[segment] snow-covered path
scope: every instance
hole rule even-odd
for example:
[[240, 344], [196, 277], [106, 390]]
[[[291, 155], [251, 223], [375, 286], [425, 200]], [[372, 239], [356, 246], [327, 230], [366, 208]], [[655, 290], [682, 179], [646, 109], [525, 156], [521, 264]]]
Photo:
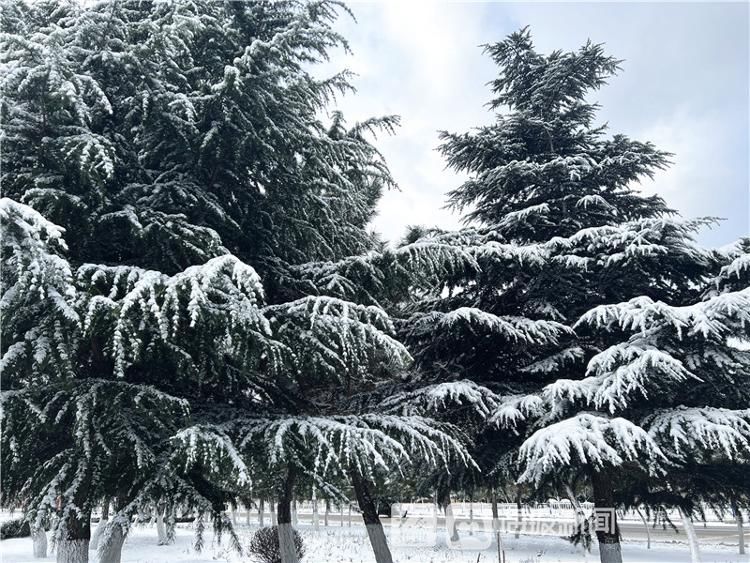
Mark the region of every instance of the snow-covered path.
[[[225, 545], [214, 544], [212, 535], [207, 534], [203, 553], [196, 553], [192, 546], [192, 529], [188, 526], [178, 527], [176, 544], [169, 546], [156, 546], [156, 529], [152, 526], [140, 526], [132, 529], [123, 551], [123, 563], [214, 563], [219, 562], [236, 563], [253, 561], [249, 556], [239, 557]], [[305, 526], [301, 530], [307, 550], [303, 563], [375, 563], [364, 530], [361, 526], [322, 528], [317, 532]], [[452, 550], [443, 545], [435, 545], [433, 533], [420, 529], [416, 535], [408, 532], [400, 537], [392, 536], [395, 561], [400, 563], [490, 563], [497, 561], [495, 544], [485, 549]], [[510, 533], [504, 538], [507, 563], [561, 563], [598, 562], [596, 547], [589, 555], [560, 539], [523, 536], [517, 540]], [[625, 542], [623, 551], [626, 563], [689, 563], [689, 553], [686, 543], [658, 543], [648, 550], [642, 542]], [[30, 538], [0, 541], [0, 560], [4, 563], [36, 563], [42, 560], [32, 558]], [[702, 547], [703, 563], [750, 563], [750, 557], [737, 555], [736, 546], [722, 545], [708, 545]], [[241, 533], [246, 540], [256, 527], [242, 528]], [[52, 555], [44, 561], [55, 561]], [[479, 544], [483, 538], [477, 538]]]

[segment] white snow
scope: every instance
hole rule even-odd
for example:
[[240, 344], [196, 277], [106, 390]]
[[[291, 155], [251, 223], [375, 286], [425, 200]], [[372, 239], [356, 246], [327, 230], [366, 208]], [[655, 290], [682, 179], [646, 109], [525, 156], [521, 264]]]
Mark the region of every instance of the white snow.
[[740, 451], [746, 450], [750, 445], [750, 409], [733, 411], [728, 409], [707, 407], [701, 408], [691, 408], [680, 406], [675, 408], [656, 412], [649, 420], [650, 425], [649, 432], [652, 436], [662, 435], [672, 440], [675, 452], [681, 452], [684, 444], [692, 447], [701, 446], [723, 451], [730, 459], [734, 459]]
[[[162, 563], [166, 562], [195, 563], [249, 563], [253, 558], [233, 553], [225, 536], [223, 545], [218, 544], [207, 531], [203, 552], [197, 553], [192, 546], [192, 528], [188, 525], [178, 526], [175, 545], [159, 546], [155, 526], [133, 526], [124, 546], [122, 563]], [[487, 532], [477, 532], [471, 537], [466, 530], [461, 533], [467, 546], [464, 550], [446, 546], [442, 529], [436, 533], [431, 529], [391, 529], [386, 526], [395, 561], [401, 563], [489, 563], [497, 561], [496, 545], [488, 541]], [[363, 526], [341, 527], [335, 521], [332, 526], [315, 531], [309, 526], [300, 526], [306, 547], [306, 554], [301, 563], [374, 563], [374, 558]], [[560, 538], [525, 536], [516, 539], [511, 532], [503, 535], [507, 563], [562, 563], [599, 562], [596, 545], [589, 554]], [[623, 545], [624, 560], [628, 563], [686, 563], [689, 559], [689, 549], [683, 533], [672, 541], [655, 543], [647, 550], [644, 542], [625, 541]], [[0, 561], [4, 563], [36, 563], [42, 561], [54, 561], [54, 553], [50, 550], [46, 559], [33, 559], [31, 538], [23, 538], [0, 541]], [[736, 545], [713, 544], [700, 546], [704, 563], [750, 563], [749, 557], [736, 554]], [[257, 527], [239, 526], [243, 545], [247, 544], [251, 535]], [[90, 561], [95, 563], [93, 550]]]
[[519, 480], [538, 482], [546, 475], [557, 470], [561, 467], [579, 462], [598, 467], [608, 464], [619, 466], [627, 459], [631, 460], [638, 459], [645, 465], [650, 465], [655, 460], [663, 460], [663, 455], [657, 444], [646, 431], [624, 418], [609, 418], [593, 413], [580, 413], [575, 416], [547, 426], [535, 432], [524, 442], [519, 451], [519, 456], [525, 469]]

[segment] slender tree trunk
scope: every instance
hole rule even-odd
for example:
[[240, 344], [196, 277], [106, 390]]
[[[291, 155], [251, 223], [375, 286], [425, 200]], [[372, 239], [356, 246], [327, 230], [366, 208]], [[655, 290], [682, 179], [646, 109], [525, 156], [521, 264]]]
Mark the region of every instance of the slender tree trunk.
[[352, 523], [352, 510], [351, 501], [349, 501], [348, 508], [348, 527], [351, 527]]
[[58, 543], [57, 548], [56, 563], [88, 563], [89, 559], [90, 525], [90, 510], [80, 515], [72, 512], [68, 515], [66, 524], [63, 536]]
[[166, 528], [162, 511], [158, 506], [156, 509], [156, 522], [157, 540], [157, 544], [161, 546], [166, 544]]
[[270, 518], [271, 526], [273, 526], [277, 525], [276, 511], [275, 506], [275, 504], [272, 500], [269, 504], [269, 508], [270, 512], [269, 516]]
[[245, 507], [246, 511], [245, 514], [245, 518], [246, 526], [250, 526], [251, 520], [250, 522], [251, 509], [251, 505], [245, 504], [243, 503]]
[[636, 508], [636, 511], [643, 522], [647, 537], [647, 549], [650, 549], [651, 545], [650, 527], [645, 517], [641, 511], [640, 508]]
[[601, 563], [622, 563], [622, 557], [619, 530], [614, 504], [613, 489], [610, 474], [595, 470], [592, 474], [592, 484], [595, 510], [600, 511], [603, 518], [597, 517], [596, 535], [599, 545], [600, 559]]
[[564, 487], [567, 495], [574, 509], [575, 517], [576, 533], [584, 534], [584, 521], [585, 515], [580, 503], [572, 487], [569, 483], [565, 483]]
[[265, 526], [265, 518], [264, 514], [265, 506], [265, 502], [263, 498], [262, 497], [259, 501], [258, 508], [259, 524], [260, 528]]
[[522, 508], [522, 499], [520, 489], [516, 495], [516, 504], [517, 510], [515, 538], [517, 539], [520, 538], [520, 533], [522, 526], [523, 517]]
[[278, 525], [279, 547], [281, 558], [281, 563], [299, 563], [299, 560], [294, 539], [294, 530], [292, 524], [292, 509], [294, 485], [296, 477], [295, 470], [290, 467], [279, 494], [278, 509]]
[[438, 524], [438, 501], [437, 494], [438, 496], [437, 489], [433, 496], [433, 533], [437, 534]]
[[379, 516], [367, 482], [355, 469], [351, 473], [351, 478], [354, 490], [357, 500], [374, 554], [377, 563], [394, 563]]
[[312, 496], [312, 522], [314, 530], [319, 530], [319, 522], [318, 503], [316, 491], [317, 490], [313, 489]]
[[298, 525], [298, 518], [297, 503], [296, 499], [293, 499], [291, 504], [292, 518], [292, 524], [295, 529]]
[[680, 514], [690, 550], [691, 558], [691, 563], [701, 563], [701, 558], [699, 548], [699, 543], [690, 514], [681, 507], [677, 507]]
[[158, 545], [162, 546], [172, 543], [167, 527], [167, 522], [165, 521], [166, 511], [166, 507], [161, 507], [157, 506], [156, 509], [157, 514], [156, 518], [156, 522]]
[[330, 499], [325, 499], [324, 523], [324, 526], [327, 527], [329, 526], [330, 503]]
[[474, 514], [473, 505], [473, 494], [469, 499], [469, 535], [473, 535]]
[[104, 531], [100, 540], [100, 544], [97, 551], [98, 559], [98, 563], [121, 563], [122, 546], [125, 540], [129, 522], [128, 518], [121, 514], [116, 514], [110, 521]]
[[740, 508], [736, 513], [736, 521], [738, 530], [739, 546], [739, 554], [745, 554], [745, 542], [744, 533], [743, 516]]
[[344, 525], [344, 515], [343, 504], [339, 503], [340, 523], [340, 527], [343, 527]]
[[492, 527], [495, 533], [498, 559], [498, 563], [505, 563], [505, 553], [501, 535], [496, 491], [495, 491], [494, 486], [491, 490]]
[[47, 549], [48, 545], [46, 532], [43, 526], [38, 526], [34, 525], [32, 528], [31, 534], [33, 542], [33, 556], [36, 558], [47, 558]]
[[737, 526], [739, 547], [739, 554], [745, 554], [744, 521], [742, 511], [737, 502], [733, 500], [731, 504]]
[[109, 517], [110, 499], [104, 499], [102, 506], [102, 510], [101, 517], [93, 534], [92, 535], [90, 543], [90, 549], [96, 550], [98, 548], [99, 540], [104, 529], [108, 523]]
[[450, 541], [454, 543], [459, 541], [460, 538], [458, 533], [457, 524], [454, 514], [451, 499], [450, 492], [446, 491], [443, 495], [441, 501], [445, 514], [446, 526], [446, 530], [449, 535]]

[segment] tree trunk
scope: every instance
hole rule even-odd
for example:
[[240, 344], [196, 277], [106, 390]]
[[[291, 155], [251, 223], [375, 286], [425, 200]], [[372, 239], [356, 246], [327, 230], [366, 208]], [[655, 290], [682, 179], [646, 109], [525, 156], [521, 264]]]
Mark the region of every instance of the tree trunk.
[[739, 554], [745, 554], [745, 540], [744, 535], [743, 516], [740, 508], [736, 513], [736, 521], [738, 530], [739, 546]]
[[[250, 520], [251, 510], [251, 504], [246, 504], [243, 503], [244, 506], [246, 511], [245, 514], [245, 520], [246, 526], [250, 526], [251, 522]], [[249, 502], [251, 503], [251, 501], [247, 501]]]
[[121, 514], [117, 514], [107, 525], [101, 537], [99, 546], [97, 551], [98, 557], [98, 563], [121, 563], [122, 548], [125, 538], [129, 523], [129, 519]]
[[317, 497], [315, 489], [313, 489], [312, 496], [312, 522], [314, 530], [318, 531], [319, 527], [319, 523], [318, 502]]
[[640, 509], [641, 508], [636, 508], [636, 511], [641, 519], [644, 525], [647, 537], [647, 549], [650, 549], [651, 545], [650, 527], [646, 519], [643, 515]]
[[744, 523], [742, 511], [737, 502], [733, 500], [731, 504], [735, 519], [737, 527], [739, 548], [739, 554], [744, 555], [745, 553]]
[[572, 487], [569, 483], [565, 483], [564, 487], [567, 495], [574, 509], [575, 517], [576, 533], [584, 534], [584, 525], [585, 515], [580, 503]]
[[516, 497], [517, 516], [516, 521], [517, 522], [515, 534], [515, 538], [519, 540], [522, 526], [523, 517], [522, 510], [522, 499], [520, 491], [518, 491]]
[[690, 514], [686, 510], [681, 507], [677, 507], [680, 514], [690, 550], [691, 558], [691, 563], [700, 563], [701, 561], [699, 547], [699, 543]]
[[265, 506], [265, 502], [263, 498], [262, 498], [260, 500], [259, 498], [258, 510], [259, 520], [259, 524], [260, 528], [265, 526], [265, 519], [264, 514]]
[[57, 548], [56, 563], [88, 563], [89, 559], [90, 525], [90, 512], [85, 512], [79, 516], [77, 513], [72, 512], [68, 515], [65, 528], [63, 532], [63, 536], [58, 543]]
[[601, 563], [622, 563], [622, 557], [619, 530], [614, 504], [613, 489], [610, 474], [600, 471], [594, 471], [591, 476], [595, 511], [597, 512], [595, 521], [596, 534], [599, 545], [600, 559]]
[[330, 503], [330, 499], [325, 499], [324, 523], [324, 526], [327, 527], [329, 526]]
[[166, 529], [164, 521], [163, 514], [161, 509], [157, 507], [156, 510], [156, 522], [157, 540], [157, 544], [161, 546], [166, 544]]
[[445, 514], [445, 518], [446, 530], [449, 535], [450, 541], [454, 543], [459, 541], [460, 538], [458, 533], [457, 524], [454, 514], [449, 490], [443, 494], [441, 501]]
[[104, 499], [102, 506], [102, 510], [101, 517], [93, 534], [92, 535], [90, 543], [90, 549], [96, 550], [98, 547], [100, 537], [106, 526], [108, 522], [109, 518], [110, 499]]
[[275, 504], [272, 500], [270, 503], [269, 501], [269, 509], [270, 513], [269, 516], [271, 524], [271, 526], [275, 526], [277, 523]]
[[36, 558], [47, 558], [47, 549], [48, 545], [46, 533], [43, 526], [33, 526], [31, 535], [33, 542], [33, 556]]
[[348, 527], [351, 527], [352, 523], [352, 510], [351, 501], [349, 501], [348, 508]]
[[394, 563], [379, 516], [367, 482], [355, 469], [351, 473], [351, 478], [353, 487], [373, 551], [377, 563]]
[[501, 535], [499, 519], [497, 498], [494, 486], [491, 490], [492, 527], [495, 532], [498, 558], [498, 563], [505, 563], [505, 553]]
[[344, 515], [343, 504], [339, 503], [340, 523], [340, 527], [343, 527], [344, 525]]
[[474, 518], [473, 501], [473, 496], [469, 498], [469, 535], [473, 535]]
[[438, 524], [438, 500], [437, 496], [438, 494], [436, 489], [433, 498], [433, 533], [437, 534]]
[[157, 536], [158, 540], [158, 546], [167, 545], [171, 543], [166, 524], [165, 519], [166, 509], [157, 506], [156, 510], [157, 514], [156, 519]]
[[278, 510], [278, 525], [279, 547], [281, 558], [281, 563], [299, 563], [299, 560], [294, 540], [294, 532], [292, 524], [292, 508], [294, 485], [296, 477], [294, 469], [290, 467], [282, 488], [279, 493]]

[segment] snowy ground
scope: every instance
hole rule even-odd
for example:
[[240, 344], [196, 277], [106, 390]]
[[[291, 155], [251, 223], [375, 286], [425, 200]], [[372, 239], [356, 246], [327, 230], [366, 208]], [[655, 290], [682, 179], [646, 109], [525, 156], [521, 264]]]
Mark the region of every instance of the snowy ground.
[[[123, 550], [123, 563], [163, 563], [167, 562], [206, 563], [225, 562], [229, 563], [252, 562], [252, 557], [233, 554], [226, 545], [217, 545], [208, 533], [202, 553], [196, 553], [192, 546], [192, 528], [186, 525], [178, 528], [176, 544], [169, 546], [157, 546], [154, 526], [141, 526], [133, 528]], [[496, 546], [492, 542], [488, 548], [449, 549], [441, 540], [435, 541], [435, 534], [430, 530], [389, 530], [395, 559], [399, 563], [489, 563], [497, 560]], [[303, 563], [375, 563], [364, 530], [360, 525], [322, 528], [316, 532], [308, 526], [300, 527], [307, 549]], [[573, 563], [598, 561], [596, 547], [589, 555], [558, 538], [523, 536], [515, 540], [512, 534], [505, 534], [506, 563]], [[645, 543], [625, 541], [624, 546], [624, 560], [628, 563], [689, 563], [689, 552], [686, 544], [679, 542], [659, 542], [647, 551]], [[0, 560], [4, 563], [35, 563], [39, 561], [31, 556], [31, 539], [25, 538], [0, 541]], [[703, 563], [750, 563], [748, 556], [738, 556], [736, 545], [711, 544], [702, 546]], [[257, 526], [240, 528], [246, 542]], [[476, 537], [477, 544], [483, 544], [487, 538]], [[48, 557], [45, 561], [54, 561], [54, 557]]]

